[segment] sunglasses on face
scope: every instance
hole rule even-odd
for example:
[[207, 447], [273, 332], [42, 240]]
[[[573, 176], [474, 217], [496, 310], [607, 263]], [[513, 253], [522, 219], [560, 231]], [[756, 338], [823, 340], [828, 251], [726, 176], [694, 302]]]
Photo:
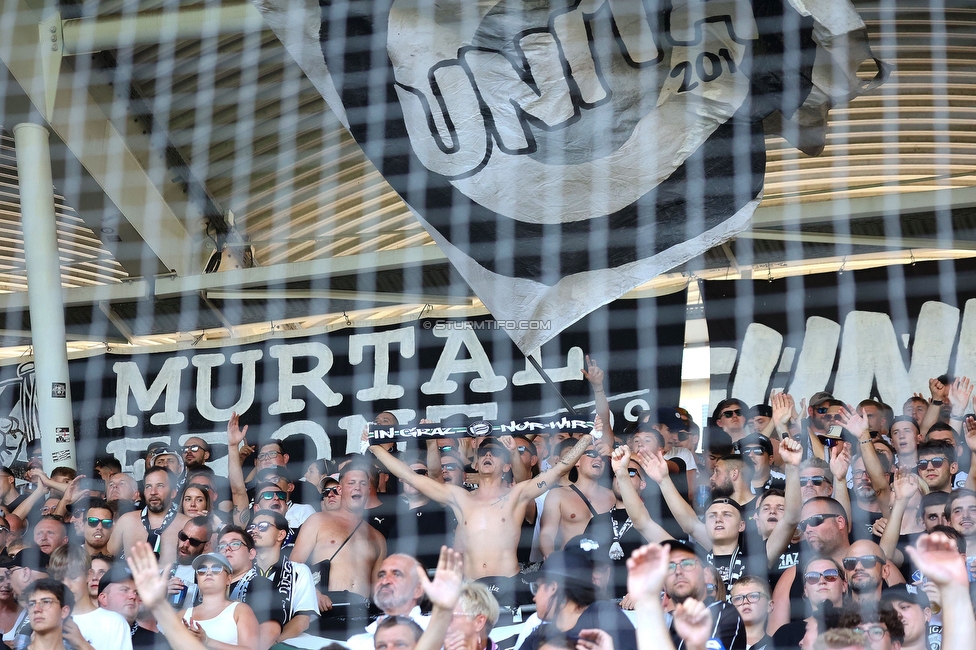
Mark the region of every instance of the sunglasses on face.
[[682, 442], [687, 441], [690, 435], [688, 432], [683, 431], [679, 431], [678, 433], [677, 431], [677, 436], [678, 440]]
[[871, 570], [880, 564], [880, 565], [884, 565], [885, 563], [884, 559], [878, 556], [872, 555], [866, 555], [868, 556], [852, 557], [847, 557], [843, 559], [842, 565], [846, 571], [851, 571], [855, 570], [859, 563], [865, 570]]
[[503, 453], [502, 450], [497, 447], [493, 446], [483, 447], [478, 449], [477, 453], [478, 457], [482, 457], [490, 453], [492, 455], [495, 457], [499, 457]]
[[751, 592], [750, 593], [732, 596], [730, 600], [733, 606], [738, 606], [747, 602], [753, 604], [758, 603], [764, 595], [762, 592]]
[[527, 446], [523, 445], [518, 445], [517, 449], [519, 453], [524, 453], [534, 451], [534, 447], [533, 449], [531, 449]]
[[839, 572], [835, 569], [827, 569], [822, 572], [811, 571], [804, 574], [804, 579], [807, 585], [817, 585], [822, 579], [828, 583], [832, 583], [838, 581], [840, 578]]
[[196, 453], [200, 451], [203, 447], [199, 445], [190, 445], [181, 447], [184, 453]]
[[261, 523], [252, 524], [246, 528], [246, 531], [249, 532], [257, 531], [262, 533], [267, 532], [270, 528], [274, 527], [274, 524], [270, 522], [259, 522]]
[[415, 474], [423, 476], [428, 476], [429, 473], [427, 469], [415, 469], [414, 472]]
[[741, 409], [735, 409], [731, 410], [726, 410], [721, 413], [721, 418], [726, 418], [739, 417], [742, 413]]
[[816, 407], [816, 409], [815, 410], [817, 414], [822, 415], [826, 414], [829, 409], [829, 407]]
[[809, 485], [813, 485], [814, 487], [818, 487], [822, 486], [826, 482], [826, 478], [822, 476], [816, 476], [814, 477], [803, 477], [799, 479], [800, 486], [805, 487]]
[[328, 487], [323, 490], [323, 496], [326, 497], [339, 494], [339, 488], [335, 486], [333, 487]]
[[600, 452], [596, 450], [588, 450], [584, 452], [584, 455], [592, 459], [600, 458]]
[[101, 519], [97, 517], [87, 517], [87, 523], [88, 527], [92, 528], [96, 528], [100, 523], [104, 529], [110, 529], [114, 524], [114, 519]]
[[822, 514], [820, 515], [815, 515], [803, 520], [798, 523], [798, 528], [801, 533], [805, 532], [806, 529], [810, 527], [816, 528], [823, 524], [828, 518], [836, 518], [840, 516], [836, 514]]
[[224, 567], [220, 565], [202, 565], [196, 569], [196, 574], [199, 576], [204, 576], [214, 574], [219, 574], [224, 571]]
[[743, 455], [764, 455], [765, 451], [760, 447], [750, 447], [742, 450]]
[[442, 466], [442, 470], [445, 471], [451, 472], [456, 471], [459, 469], [459, 465], [453, 463], [449, 463], [447, 464], [443, 464]]
[[216, 552], [222, 553], [228, 549], [236, 551], [240, 549], [244, 545], [244, 541], [236, 540], [231, 542], [220, 544], [216, 547]]
[[639, 470], [634, 468], [628, 468], [628, 474], [630, 477], [634, 477], [639, 476]]
[[826, 421], [840, 421], [844, 417], [840, 414], [824, 414], [822, 419]]
[[204, 540], [200, 540], [187, 536], [182, 530], [178, 534], [178, 539], [182, 542], [187, 542], [194, 547], [198, 547], [205, 544], [207, 542]]
[[449, 445], [438, 446], [438, 450], [441, 452], [453, 451], [453, 446]]
[[941, 457], [934, 457], [929, 459], [922, 459], [917, 462], [917, 469], [921, 471], [927, 470], [930, 464], [935, 469], [941, 469], [948, 459]]
[[259, 498], [263, 500], [272, 500], [276, 498], [281, 501], [286, 500], [287, 494], [283, 491], [267, 491], [261, 493]]

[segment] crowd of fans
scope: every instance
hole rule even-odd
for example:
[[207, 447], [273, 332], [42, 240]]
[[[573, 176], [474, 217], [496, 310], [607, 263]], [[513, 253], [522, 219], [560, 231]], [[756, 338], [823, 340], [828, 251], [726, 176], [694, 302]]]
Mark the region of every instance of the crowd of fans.
[[[111, 457], [99, 458], [89, 478], [62, 467], [45, 476], [37, 448], [30, 455], [25, 485], [9, 468], [0, 468], [0, 624], [5, 644], [16, 650], [163, 649], [266, 650], [272, 646], [364, 650], [590, 650], [783, 649], [959, 650], [976, 638], [972, 591], [976, 554], [976, 419], [970, 414], [973, 386], [967, 378], [933, 378], [930, 398], [914, 394], [900, 410], [871, 398], [850, 406], [823, 391], [810, 396], [771, 395], [769, 404], [750, 406], [733, 397], [720, 402], [703, 429], [681, 408], [656, 408], [615, 431], [604, 389], [604, 371], [587, 360], [597, 410], [592, 433], [425, 440], [408, 445], [374, 444], [341, 459], [292, 460], [279, 440], [252, 441], [236, 413], [228, 423], [227, 477], [214, 475], [209, 444], [193, 436], [179, 448], [151, 445], [140, 482]], [[374, 419], [380, 425], [400, 424], [386, 411]]]

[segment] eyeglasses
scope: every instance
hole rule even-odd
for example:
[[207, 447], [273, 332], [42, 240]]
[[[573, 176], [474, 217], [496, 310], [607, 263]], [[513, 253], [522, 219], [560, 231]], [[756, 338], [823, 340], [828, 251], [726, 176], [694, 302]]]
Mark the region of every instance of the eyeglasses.
[[733, 596], [731, 597], [730, 601], [733, 606], [738, 606], [746, 602], [754, 604], [759, 602], [765, 595], [761, 592], [750, 592], [750, 593]]
[[741, 409], [736, 409], [732, 410], [726, 410], [721, 413], [721, 418], [727, 418], [738, 417], [742, 415]]
[[261, 493], [259, 498], [263, 500], [272, 500], [276, 498], [281, 501], [285, 501], [288, 495], [283, 491], [266, 491]]
[[252, 532], [256, 530], [263, 533], [268, 531], [270, 528], [275, 527], [273, 523], [269, 522], [262, 522], [258, 523], [249, 525], [246, 529], [247, 532]]
[[855, 628], [854, 631], [857, 634], [866, 635], [871, 639], [877, 641], [882, 640], [888, 631], [887, 628], [879, 624], [875, 624], [862, 627]]
[[323, 497], [326, 497], [339, 494], [339, 489], [336, 485], [332, 487], [324, 488], [323, 493]]
[[202, 449], [209, 452], [200, 445], [190, 445], [181, 447], [184, 453], [196, 453]]
[[678, 562], [670, 562], [668, 565], [668, 572], [671, 574], [675, 573], [679, 566], [683, 571], [691, 571], [699, 564], [699, 560], [695, 559], [685, 559]]
[[940, 469], [948, 460], [944, 457], [934, 457], [927, 459], [922, 459], [917, 462], [917, 468], [920, 472], [926, 470], [930, 464], [935, 469]]
[[628, 468], [628, 475], [631, 477], [639, 476], [640, 473], [638, 469], [632, 468]]
[[114, 519], [101, 519], [97, 517], [87, 517], [87, 523], [88, 527], [92, 528], [96, 528], [100, 523], [104, 529], [110, 529], [114, 524]]
[[214, 564], [216, 565], [202, 565], [196, 569], [196, 574], [199, 576], [203, 576], [222, 573], [225, 569], [223, 566]]
[[423, 476], [428, 476], [429, 473], [427, 469], [418, 469], [414, 470], [415, 474]]
[[43, 598], [35, 600], [30, 600], [26, 603], [29, 610], [37, 609], [43, 611], [50, 609], [53, 604], [58, 601], [52, 598]]
[[262, 452], [257, 454], [256, 459], [260, 461], [265, 460], [270, 460], [275, 458], [283, 454], [278, 451], [268, 451], [266, 452]]
[[765, 453], [762, 447], [749, 447], [742, 450], [743, 455], [764, 455]]
[[460, 469], [459, 465], [454, 463], [442, 464], [442, 470], [450, 472]]
[[595, 459], [600, 457], [600, 452], [596, 450], [588, 450], [584, 452], [584, 455], [590, 458]]
[[826, 482], [826, 477], [822, 476], [817, 476], [813, 477], [803, 477], [799, 479], [800, 486], [805, 487], [812, 484], [813, 486], [818, 487], [822, 486]]
[[835, 569], [827, 569], [822, 572], [811, 571], [804, 574], [804, 579], [807, 585], [817, 585], [822, 579], [828, 583], [832, 583], [838, 581], [840, 578], [839, 572]]
[[803, 520], [798, 523], [798, 529], [802, 534], [809, 527], [818, 527], [824, 523], [828, 518], [836, 518], [840, 516], [836, 514], [821, 514], [819, 515], [815, 515]]
[[879, 556], [873, 555], [865, 555], [867, 556], [853, 557], [847, 557], [843, 559], [842, 564], [846, 571], [853, 571], [857, 567], [858, 563], [866, 570], [871, 570], [880, 564], [881, 565], [885, 565], [885, 560]]
[[240, 549], [244, 545], [244, 541], [236, 540], [231, 542], [219, 544], [217, 545], [216, 550], [217, 552], [222, 553], [229, 548], [230, 549], [235, 551]]
[[187, 536], [183, 531], [179, 531], [178, 535], [178, 539], [182, 542], [189, 542], [190, 545], [194, 547], [198, 547], [205, 544], [207, 542], [204, 540], [200, 540]]
[[544, 584], [549, 584], [545, 582], [539, 581], [538, 582], [534, 582], [529, 585], [530, 589], [531, 595], [535, 596]]

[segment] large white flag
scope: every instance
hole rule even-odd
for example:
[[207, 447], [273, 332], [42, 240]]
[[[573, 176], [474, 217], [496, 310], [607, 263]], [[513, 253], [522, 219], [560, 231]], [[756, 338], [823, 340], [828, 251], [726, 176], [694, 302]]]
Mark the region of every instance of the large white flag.
[[728, 239], [746, 227], [762, 196], [765, 155], [763, 119], [779, 111], [787, 138], [808, 154], [822, 150], [828, 107], [882, 81], [882, 64], [874, 60], [868, 82], [854, 74], [870, 56], [865, 26], [847, 0], [518, 0], [321, 0], [320, 7], [301, 0], [266, 0], [257, 3], [274, 29], [385, 178], [405, 200], [495, 318], [501, 321], [543, 321], [548, 326], [507, 330], [524, 353], [529, 353], [589, 312]]

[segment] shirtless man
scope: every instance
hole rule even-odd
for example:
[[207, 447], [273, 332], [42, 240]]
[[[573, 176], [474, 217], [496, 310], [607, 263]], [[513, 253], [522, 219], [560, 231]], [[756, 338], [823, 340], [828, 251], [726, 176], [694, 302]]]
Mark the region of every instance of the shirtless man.
[[176, 477], [166, 468], [157, 466], [147, 470], [144, 480], [145, 508], [141, 511], [132, 511], [120, 516], [108, 544], [108, 552], [117, 557], [128, 552], [135, 543], [148, 541], [159, 556], [160, 566], [170, 566], [175, 562], [178, 543], [177, 535], [189, 518], [178, 512], [178, 503], [174, 501], [177, 494]]
[[534, 499], [556, 484], [563, 475], [567, 474], [595, 439], [603, 436], [602, 422], [598, 417], [593, 433], [583, 435], [573, 448], [552, 468], [529, 480], [510, 486], [503, 482], [503, 476], [510, 466], [508, 450], [495, 439], [485, 439], [478, 449], [475, 465], [479, 478], [479, 489], [469, 492], [460, 487], [444, 483], [416, 473], [406, 464], [378, 445], [369, 448], [379, 461], [401, 480], [439, 503], [450, 506], [457, 516], [456, 544], [465, 551], [465, 578], [480, 580], [488, 585], [502, 604], [518, 595], [519, 586], [513, 578], [519, 571], [517, 547], [526, 510]]
[[316, 583], [320, 593], [319, 604], [324, 609], [331, 607], [331, 597], [324, 597], [323, 592], [351, 592], [365, 599], [371, 595], [371, 581], [386, 556], [386, 541], [377, 530], [363, 520], [369, 486], [369, 473], [361, 461], [354, 461], [344, 467], [339, 475], [340, 506], [337, 510], [316, 513], [309, 517], [301, 528], [290, 557], [293, 562], [308, 564], [318, 577]]
[[612, 490], [602, 486], [598, 482], [603, 473], [605, 462], [596, 448], [591, 445], [577, 462], [578, 478], [575, 483], [553, 489], [546, 499], [542, 514], [541, 527], [539, 537], [540, 546], [543, 556], [547, 557], [554, 551], [562, 549], [566, 541], [583, 533], [588, 523], [593, 516], [607, 512], [612, 508], [616, 501]]

